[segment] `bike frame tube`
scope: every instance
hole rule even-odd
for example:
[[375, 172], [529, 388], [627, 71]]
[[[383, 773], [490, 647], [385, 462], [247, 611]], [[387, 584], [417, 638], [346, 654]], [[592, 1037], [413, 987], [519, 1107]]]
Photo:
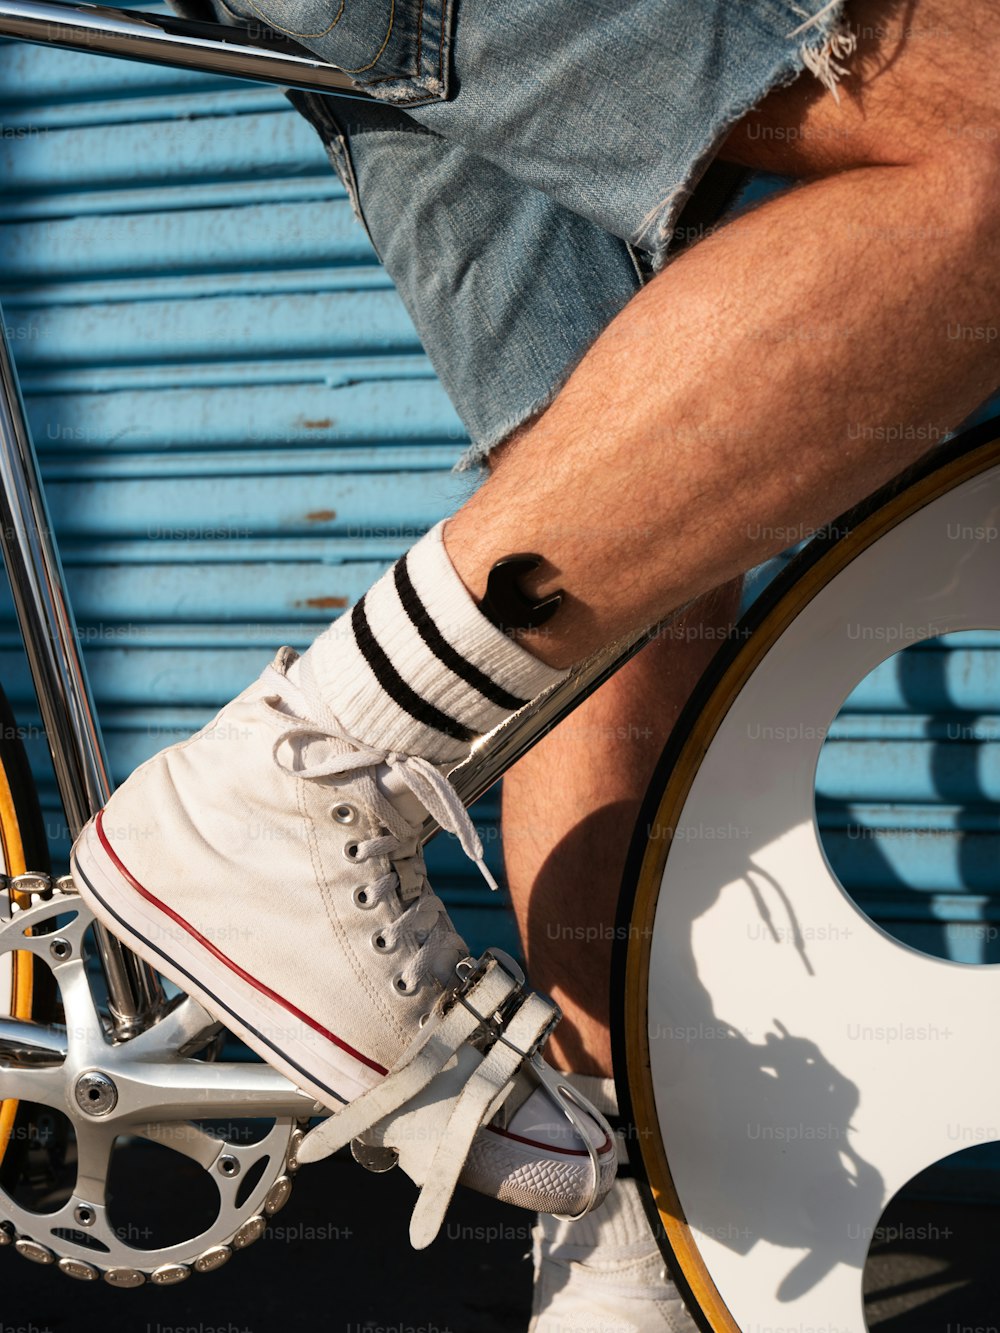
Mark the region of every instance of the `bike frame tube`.
[[251, 36], [241, 27], [180, 19], [170, 15], [120, 10], [95, 5], [60, 3], [56, 0], [0, 0], [0, 36], [74, 50], [317, 92], [372, 100], [343, 72], [277, 32], [267, 28], [267, 35]]
[[[474, 745], [472, 753], [448, 775], [466, 807], [483, 794], [521, 757], [635, 655], [674, 618], [682, 613], [682, 608], [661, 624], [630, 639], [616, 641], [576, 667], [566, 679], [534, 699]], [[425, 824], [425, 836], [437, 831], [437, 824]]]
[[[45, 499], [15, 369], [0, 310], [0, 544], [12, 589], [14, 604], [70, 833], [74, 839], [88, 819], [105, 804], [111, 791], [109, 772], [79, 647], [79, 641]], [[157, 975], [102, 927], [97, 926], [97, 942], [106, 975], [116, 1035], [124, 1039], [147, 1027], [162, 1009], [165, 998]]]
[[[615, 641], [574, 668], [566, 679], [531, 701], [474, 745], [470, 756], [448, 774], [464, 805], [468, 806], [497, 782], [511, 766], [652, 640], [686, 612], [693, 603], [688, 601], [654, 626], [632, 637]], [[423, 825], [422, 836], [424, 843], [439, 831], [439, 825], [430, 817]]]

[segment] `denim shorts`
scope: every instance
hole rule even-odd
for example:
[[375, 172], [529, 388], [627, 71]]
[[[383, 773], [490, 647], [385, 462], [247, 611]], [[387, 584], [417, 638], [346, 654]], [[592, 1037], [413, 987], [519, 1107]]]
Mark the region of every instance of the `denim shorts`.
[[549, 404], [591, 343], [633, 295], [670, 257], [700, 195], [718, 213], [736, 174], [712, 161], [728, 129], [770, 91], [809, 69], [832, 88], [850, 44], [843, 27], [842, 0], [460, 0], [209, 0], [224, 20], [280, 30], [350, 74], [375, 102], [291, 93], [292, 102], [313, 122], [473, 441], [458, 466], [478, 463], [494, 445]]

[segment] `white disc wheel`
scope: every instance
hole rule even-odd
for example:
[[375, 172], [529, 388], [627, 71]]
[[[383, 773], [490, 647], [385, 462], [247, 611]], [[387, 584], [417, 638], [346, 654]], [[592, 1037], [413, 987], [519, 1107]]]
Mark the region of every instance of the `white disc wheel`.
[[852, 688], [899, 645], [951, 631], [1000, 628], [1000, 542], [983, 538], [1000, 527], [1000, 445], [995, 426], [971, 432], [833, 526], [834, 537], [813, 543], [765, 594], [709, 670], [663, 757], [636, 830], [623, 909], [619, 1075], [621, 1097], [633, 1122], [636, 1164], [649, 1185], [665, 1253], [703, 1327], [714, 1333], [796, 1328], [865, 1333], [862, 1274], [873, 1232], [889, 1199], [917, 1173], [954, 1151], [949, 1124], [998, 1124], [1000, 1062], [994, 1058], [1000, 1014], [1000, 970], [929, 957], [894, 940], [858, 909], [831, 870], [821, 844], [815, 809], [815, 771], [826, 732]]

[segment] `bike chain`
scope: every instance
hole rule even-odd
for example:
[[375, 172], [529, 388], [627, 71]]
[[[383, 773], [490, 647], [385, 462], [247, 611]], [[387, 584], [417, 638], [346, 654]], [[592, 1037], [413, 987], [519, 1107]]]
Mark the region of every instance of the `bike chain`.
[[[268, 1191], [259, 1210], [240, 1224], [229, 1236], [207, 1248], [186, 1263], [164, 1263], [149, 1271], [120, 1265], [102, 1269], [99, 1264], [68, 1254], [60, 1255], [55, 1246], [41, 1244], [25, 1234], [19, 1234], [10, 1221], [0, 1219], [0, 1247], [12, 1246], [23, 1258], [40, 1265], [53, 1265], [68, 1276], [85, 1281], [101, 1280], [117, 1289], [132, 1289], [150, 1282], [157, 1285], [174, 1285], [196, 1273], [209, 1273], [221, 1268], [236, 1252], [246, 1248], [262, 1237], [270, 1220], [288, 1201], [299, 1165], [297, 1155], [308, 1119], [300, 1119], [292, 1132], [279, 1175]], [[0, 875], [0, 935], [16, 921], [19, 913], [44, 902], [52, 902], [64, 898], [81, 902], [70, 874], [53, 879], [45, 873], [26, 872], [12, 877]], [[0, 1212], [4, 1206], [4, 1192], [0, 1191]]]

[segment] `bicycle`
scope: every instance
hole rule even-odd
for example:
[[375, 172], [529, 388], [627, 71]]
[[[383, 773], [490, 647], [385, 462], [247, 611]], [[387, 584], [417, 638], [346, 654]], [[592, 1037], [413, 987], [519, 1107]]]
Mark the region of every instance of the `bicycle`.
[[[863, 1329], [859, 1273], [882, 1206], [919, 1157], [941, 1156], [932, 1126], [901, 1162], [890, 1134], [874, 1154], [843, 1138], [854, 1184], [837, 1177], [821, 1198], [838, 1210], [791, 1273], [784, 1271], [785, 1251], [805, 1234], [792, 1205], [828, 1159], [802, 1159], [775, 1200], [760, 1204], [761, 1174], [738, 1175], [719, 1184], [705, 1128], [733, 1084], [772, 1091], [792, 1084], [801, 1114], [816, 1120], [832, 1087], [843, 1109], [859, 1087], [831, 1059], [790, 1022], [768, 1035], [775, 1005], [792, 993], [820, 1031], [836, 1006], [812, 1002], [809, 979], [817, 975], [801, 924], [813, 909], [782, 884], [792, 874], [784, 860], [750, 866], [789, 906], [789, 928], [765, 1000], [737, 990], [749, 973], [733, 940], [760, 916], [760, 885], [740, 905], [734, 885], [747, 875], [746, 851], [771, 848], [794, 812], [801, 848], [830, 916], [861, 931], [882, 965], [910, 954], [877, 931], [847, 899], [819, 846], [811, 792], [818, 735], [805, 735], [795, 770], [784, 772], [787, 747], [770, 755], [780, 798], [760, 803], [744, 840], [719, 840], [711, 857], [685, 830], [727, 819], [719, 795], [739, 810], [760, 787], [759, 771], [724, 781], [748, 714], [776, 696], [786, 713], [796, 678], [787, 657], [809, 637], [810, 619], [839, 596], [874, 586], [870, 570], [911, 572], [892, 545], [906, 534], [926, 560], [935, 549], [918, 525], [942, 526], [942, 505], [961, 504], [959, 526], [974, 531], [988, 521], [1000, 481], [1000, 443], [989, 426], [972, 431], [832, 525], [755, 605], [716, 658], [674, 733], [640, 817], [622, 901], [618, 1036], [621, 1091], [656, 1206], [652, 1219], [693, 1310], [712, 1333], [797, 1317]], [[303, 1123], [322, 1110], [267, 1067], [220, 1060], [220, 1027], [189, 997], [167, 997], [157, 977], [102, 930], [92, 932], [107, 994], [84, 963], [91, 924], [67, 878], [50, 880], [36, 798], [13, 718], [1, 717], [0, 810], [7, 906], [0, 938], [11, 1002], [0, 1030], [1, 1245], [74, 1278], [121, 1287], [169, 1285], [217, 1268], [258, 1238], [290, 1195]], [[71, 832], [75, 832], [108, 795], [107, 770], [8, 347], [1, 344], [0, 469], [5, 559]], [[0, 33], [355, 96], [345, 75], [272, 37], [248, 44], [230, 30], [163, 18], [24, 0], [0, 5]], [[115, 1139], [125, 1133], [148, 1142], [166, 1139], [216, 1185], [222, 1206], [202, 1230], [169, 1243], [141, 1247], [107, 1212], [104, 1190]], [[500, 730], [451, 776], [467, 803], [493, 784], [512, 763], [646, 642], [643, 636], [610, 648]], [[50, 1211], [26, 1205], [14, 1185], [27, 1157], [42, 1152], [59, 1159], [57, 1135], [38, 1135], [38, 1106], [70, 1111], [80, 1160], [58, 1163]], [[825, 727], [880, 642], [858, 639], [859, 652], [832, 654], [827, 672], [803, 673], [818, 693], [803, 700], [805, 727]], [[940, 630], [997, 624], [986, 597], [998, 569], [988, 542], [959, 569], [973, 603], [967, 609], [957, 581], [935, 623]], [[664, 1032], [698, 1032], [714, 1025], [734, 1032], [717, 1045], [659, 1040]], [[731, 1096], [722, 1129], [732, 1142], [747, 1101]], [[940, 970], [921, 961], [925, 1006], [935, 1001]], [[729, 1233], [733, 1216], [753, 1220], [755, 1245]], [[967, 985], [991, 996], [992, 970]], [[991, 1080], [978, 1089], [984, 1106], [996, 1088]], [[745, 1033], [726, 1014], [739, 1007]]]

